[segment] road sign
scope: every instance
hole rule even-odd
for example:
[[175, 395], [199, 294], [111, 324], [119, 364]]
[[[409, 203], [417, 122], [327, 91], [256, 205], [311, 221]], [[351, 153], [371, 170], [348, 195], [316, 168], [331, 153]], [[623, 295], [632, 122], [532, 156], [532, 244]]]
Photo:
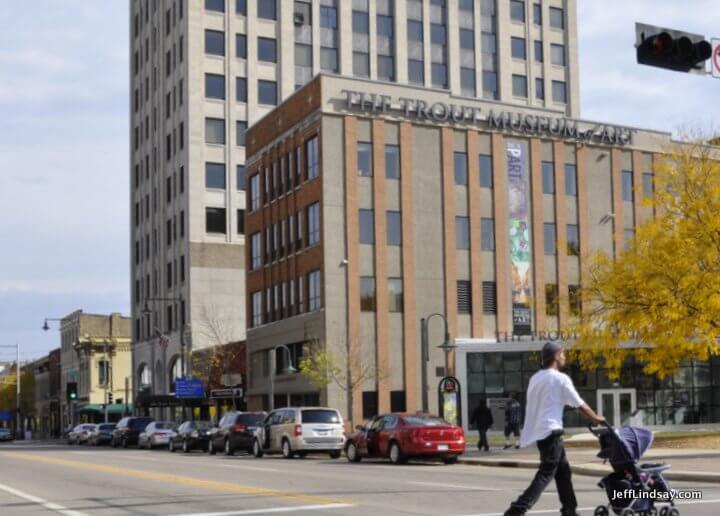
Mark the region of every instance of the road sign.
[[202, 380], [191, 378], [178, 378], [175, 382], [175, 394], [176, 398], [204, 398], [204, 388]]
[[712, 39], [712, 53], [710, 61], [711, 61], [712, 75], [716, 78], [720, 78], [720, 39]]

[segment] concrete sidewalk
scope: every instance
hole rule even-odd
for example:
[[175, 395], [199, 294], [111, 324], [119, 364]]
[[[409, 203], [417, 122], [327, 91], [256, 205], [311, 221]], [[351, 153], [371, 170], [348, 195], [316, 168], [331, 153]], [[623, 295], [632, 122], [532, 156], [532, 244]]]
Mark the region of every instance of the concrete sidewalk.
[[[696, 449], [654, 448], [644, 455], [640, 463], [665, 463], [673, 466], [663, 474], [668, 480], [677, 480], [703, 482], [720, 483], [720, 450]], [[465, 464], [500, 467], [537, 468], [539, 464], [539, 455], [536, 447], [530, 447], [518, 450], [514, 449], [491, 448], [490, 452], [479, 452], [476, 447], [468, 445], [466, 453], [460, 457], [459, 462]], [[602, 477], [611, 471], [611, 467], [596, 457], [598, 450], [586, 448], [566, 448], [566, 452], [574, 473], [578, 474]]]

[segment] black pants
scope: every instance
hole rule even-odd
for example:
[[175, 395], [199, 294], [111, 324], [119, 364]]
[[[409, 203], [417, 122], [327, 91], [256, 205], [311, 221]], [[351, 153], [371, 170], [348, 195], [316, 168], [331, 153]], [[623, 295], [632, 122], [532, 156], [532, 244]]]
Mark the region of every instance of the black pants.
[[571, 478], [571, 469], [565, 453], [562, 436], [562, 431], [556, 431], [546, 438], [536, 442], [540, 453], [540, 466], [531, 484], [519, 498], [512, 504], [505, 514], [509, 516], [525, 513], [536, 503], [541, 494], [554, 477], [562, 507], [561, 515], [576, 515], [577, 504]]
[[483, 449], [486, 451], [490, 450], [489, 449], [489, 444], [487, 438], [487, 428], [478, 428], [479, 435], [478, 448], [479, 450]]

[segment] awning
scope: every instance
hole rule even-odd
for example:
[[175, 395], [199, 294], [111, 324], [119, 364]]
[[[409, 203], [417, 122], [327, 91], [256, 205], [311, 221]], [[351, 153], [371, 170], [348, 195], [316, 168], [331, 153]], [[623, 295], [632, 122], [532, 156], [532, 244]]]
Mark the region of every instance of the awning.
[[[105, 409], [102, 404], [85, 404], [78, 408], [78, 413], [83, 414], [104, 414]], [[126, 407], [126, 404], [109, 404], [108, 407], [108, 414], [119, 415], [124, 415]], [[133, 405], [128, 403], [127, 408], [128, 413], [132, 413], [133, 409]]]

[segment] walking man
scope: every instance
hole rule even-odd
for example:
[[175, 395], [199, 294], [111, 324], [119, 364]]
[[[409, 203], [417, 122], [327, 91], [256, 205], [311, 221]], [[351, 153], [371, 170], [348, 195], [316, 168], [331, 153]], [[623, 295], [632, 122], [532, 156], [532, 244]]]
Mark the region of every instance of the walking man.
[[578, 409], [583, 415], [595, 424], [605, 423], [605, 419], [594, 412], [578, 394], [569, 376], [559, 371], [566, 363], [565, 351], [562, 345], [556, 342], [548, 342], [543, 347], [541, 353], [542, 369], [532, 376], [528, 386], [525, 420], [520, 442], [523, 448], [535, 442], [540, 452], [540, 466], [531, 484], [507, 510], [504, 516], [520, 516], [525, 514], [537, 501], [544, 490], [554, 477], [561, 504], [561, 516], [576, 516], [577, 504], [571, 478], [571, 470], [565, 452], [562, 438], [563, 432], [563, 411], [565, 404]]
[[488, 407], [485, 399], [482, 399], [480, 403], [473, 412], [470, 423], [475, 424], [479, 434], [478, 449], [481, 450], [489, 451], [489, 446], [487, 436], [487, 432], [493, 423], [492, 413]]
[[506, 404], [505, 411], [505, 427], [504, 431], [505, 439], [505, 444], [504, 449], [508, 449], [511, 447], [510, 440], [510, 434], [514, 436], [516, 449], [520, 447], [518, 440], [520, 433], [520, 429], [521, 407], [519, 402], [515, 398], [515, 393], [511, 392], [509, 395], [509, 400]]

